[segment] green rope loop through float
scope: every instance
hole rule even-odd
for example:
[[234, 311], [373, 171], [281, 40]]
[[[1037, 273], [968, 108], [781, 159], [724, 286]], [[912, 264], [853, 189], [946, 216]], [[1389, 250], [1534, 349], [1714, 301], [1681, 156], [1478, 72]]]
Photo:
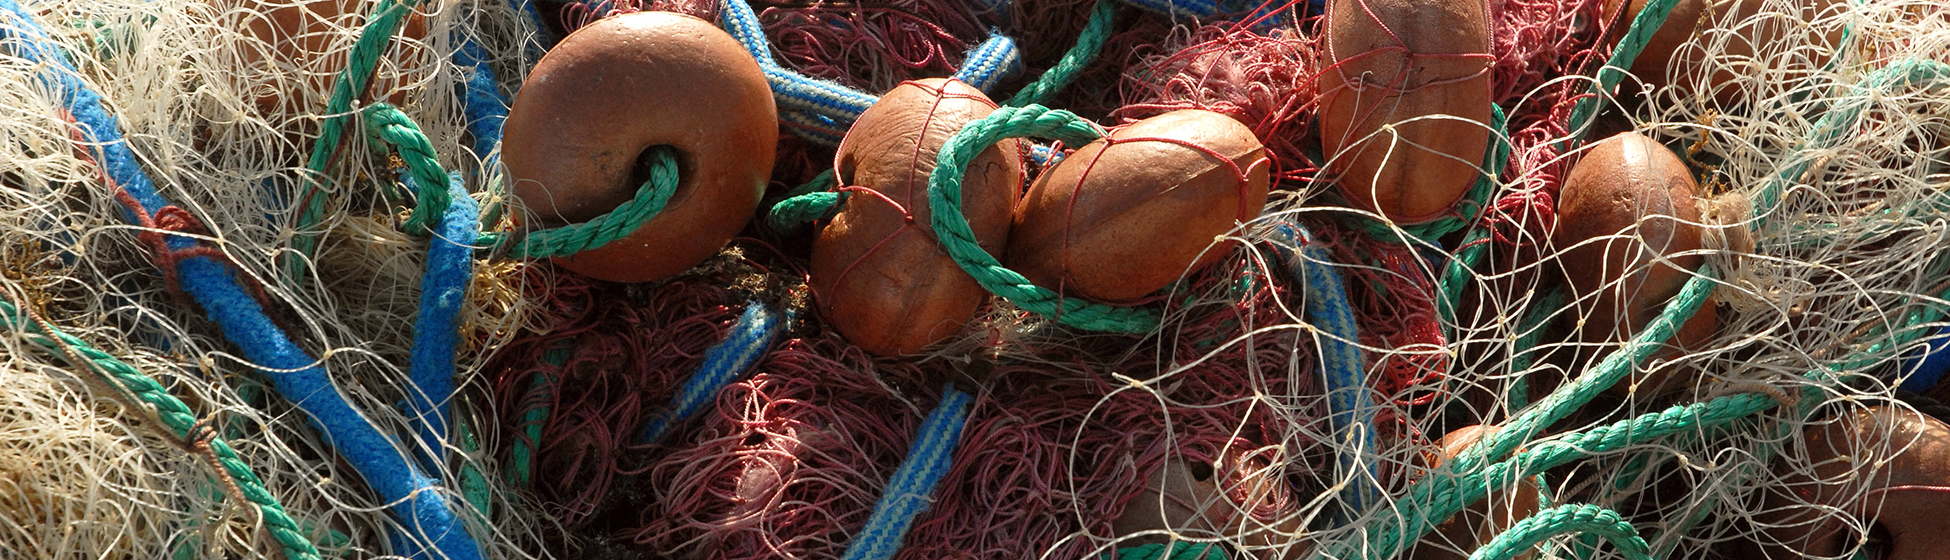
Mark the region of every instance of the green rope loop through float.
[[1144, 333], [1156, 328], [1160, 320], [1158, 313], [1135, 307], [1116, 307], [1063, 296], [1046, 288], [1036, 286], [1022, 275], [1005, 267], [978, 245], [961, 207], [961, 180], [967, 163], [983, 150], [1004, 139], [1035, 136], [1052, 138], [1076, 145], [1088, 144], [1104, 135], [1096, 125], [1069, 112], [1031, 104], [1024, 107], [1002, 107], [987, 116], [969, 123], [948, 140], [937, 156], [937, 165], [930, 177], [929, 193], [932, 227], [943, 249], [988, 291], [1005, 298], [1024, 309], [1053, 318], [1065, 325], [1091, 330], [1126, 333]]
[[492, 247], [505, 245], [505, 256], [512, 258], [546, 258], [563, 257], [599, 248], [630, 235], [661, 212], [674, 194], [680, 181], [677, 150], [670, 146], [657, 146], [649, 149], [650, 174], [632, 198], [609, 212], [582, 223], [528, 232], [514, 240], [502, 234], [484, 235], [479, 244]]
[[[196, 416], [184, 402], [170, 394], [160, 383], [126, 363], [82, 340], [32, 320], [11, 302], [0, 299], [0, 324], [24, 335], [26, 340], [57, 356], [67, 356], [70, 351], [89, 362], [73, 364], [110, 380], [138, 401], [150, 406], [172, 436], [180, 440], [189, 440], [198, 421]], [[225, 474], [235, 483], [242, 496], [258, 509], [265, 527], [282, 548], [286, 557], [295, 560], [319, 560], [319, 551], [275, 497], [229, 444], [212, 429], [207, 445]]]
[[1626, 560], [1651, 560], [1649, 546], [1632, 525], [1626, 522], [1614, 511], [1593, 505], [1571, 504], [1551, 508], [1520, 521], [1471, 554], [1468, 560], [1509, 560], [1528, 552], [1536, 545], [1553, 536], [1576, 532], [1600, 536], [1611, 542]]
[[1075, 44], [1048, 70], [1005, 102], [1005, 106], [1019, 107], [1047, 103], [1050, 97], [1074, 81], [1083, 68], [1098, 55], [1111, 34], [1115, 11], [1114, 0], [1097, 0], [1093, 8], [1091, 17]]

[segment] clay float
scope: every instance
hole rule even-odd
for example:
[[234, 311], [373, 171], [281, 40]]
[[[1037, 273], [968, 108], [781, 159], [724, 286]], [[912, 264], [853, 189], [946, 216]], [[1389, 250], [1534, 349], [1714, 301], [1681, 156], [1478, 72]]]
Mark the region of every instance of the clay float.
[[[1627, 131], [1593, 145], [1567, 176], [1559, 196], [1553, 243], [1564, 253], [1559, 258], [1571, 291], [1584, 315], [1579, 337], [1586, 343], [1604, 344], [1627, 341], [1659, 314], [1705, 260], [1698, 186], [1683, 161], [1665, 147], [1641, 134]], [[1713, 303], [1707, 302], [1683, 325], [1655, 358], [1669, 358], [1703, 346], [1718, 326]], [[1611, 388], [1614, 395], [1633, 390], [1649, 395], [1680, 388], [1669, 382], [1674, 368], [1666, 367], [1645, 374], [1635, 373], [1630, 381]]]
[[1080, 148], [1039, 177], [1025, 196], [1010, 236], [1005, 264], [1040, 286], [1102, 302], [1127, 303], [1148, 296], [1186, 274], [1213, 263], [1229, 251], [1230, 243], [1217, 242], [1237, 224], [1257, 218], [1268, 197], [1268, 163], [1263, 146], [1248, 128], [1230, 117], [1203, 110], [1178, 110], [1134, 123]]
[[[861, 115], [845, 136], [836, 154], [835, 176], [849, 195], [841, 211], [820, 233], [813, 250], [810, 274], [823, 316], [850, 343], [882, 356], [912, 354], [959, 332], [984, 304], [988, 293], [941, 249], [931, 228], [928, 183], [941, 148], [961, 127], [994, 111], [997, 105], [975, 88], [953, 79], [928, 79], [900, 83]], [[1024, 176], [1018, 141], [1008, 140], [987, 148], [971, 161], [962, 180], [963, 211], [982, 249], [998, 255], [1004, 247]]]
[[643, 282], [667, 278], [692, 267], [719, 251], [750, 219], [770, 176], [779, 129], [772, 95], [755, 60], [723, 30], [695, 17], [662, 12], [643, 12], [604, 18], [566, 37], [535, 66], [511, 108], [504, 129], [503, 159], [512, 177], [512, 192], [526, 211], [516, 213], [517, 219], [540, 227], [557, 227], [596, 218], [633, 198], [647, 178], [652, 149], [666, 146], [676, 149], [681, 182], [661, 212], [623, 238], [596, 249], [553, 260], [562, 267], [597, 279], [620, 282]]
[[1325, 29], [1329, 66], [1320, 74], [1321, 107], [1319, 115], [1323, 148], [1339, 191], [1356, 207], [1376, 212], [1399, 224], [1418, 224], [1441, 218], [1464, 197], [1476, 180], [1490, 137], [1489, 31], [1483, 0], [1333, 0], [1329, 4]]

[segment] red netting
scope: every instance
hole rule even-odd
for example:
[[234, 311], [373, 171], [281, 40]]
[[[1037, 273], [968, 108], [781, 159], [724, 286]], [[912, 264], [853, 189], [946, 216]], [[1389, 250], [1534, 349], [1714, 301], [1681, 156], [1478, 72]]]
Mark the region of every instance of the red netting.
[[[627, 471], [618, 459], [649, 417], [670, 402], [676, 387], [692, 373], [705, 350], [717, 343], [744, 303], [733, 300], [721, 278], [688, 278], [671, 281], [654, 290], [596, 281], [562, 272], [547, 264], [523, 265], [518, 273], [529, 296], [540, 301], [545, 334], [517, 338], [486, 369], [495, 373], [494, 391], [514, 426], [527, 411], [544, 404], [550, 412], [542, 426], [533, 469], [536, 494], [555, 516], [573, 525], [595, 511], [617, 476]], [[544, 355], [561, 346], [571, 349], [567, 363], [551, 368]], [[547, 386], [537, 388], [535, 375], [547, 376]]]
[[1305, 133], [1315, 113], [1318, 97], [1314, 69], [1318, 65], [1316, 39], [1293, 29], [1279, 28], [1264, 36], [1234, 23], [1215, 23], [1184, 33], [1182, 26], [1167, 45], [1177, 50], [1145, 54], [1125, 72], [1122, 82], [1123, 105], [1112, 114], [1123, 119], [1139, 119], [1178, 109], [1203, 109], [1231, 116], [1250, 126], [1268, 149], [1275, 179], [1306, 180], [1318, 170], [1306, 153], [1318, 142]]

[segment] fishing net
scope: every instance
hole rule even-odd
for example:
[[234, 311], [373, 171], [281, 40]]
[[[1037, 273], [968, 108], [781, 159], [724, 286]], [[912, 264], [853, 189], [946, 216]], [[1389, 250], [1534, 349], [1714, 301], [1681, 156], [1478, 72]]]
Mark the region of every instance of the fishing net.
[[[814, 227], [754, 223], [715, 257], [675, 278], [633, 285], [597, 281], [509, 249], [523, 235], [499, 160], [497, 115], [539, 59], [561, 36], [606, 16], [660, 9], [726, 22], [743, 4], [689, 1], [490, 2], [52, 0], [0, 11], [0, 325], [0, 549], [35, 558], [171, 557], [840, 558], [863, 553], [926, 448], [946, 457], [883, 558], [1426, 558], [1619, 558], [1873, 557], [1911, 542], [1884, 505], [1942, 492], [1943, 482], [1886, 483], [1936, 447], [1946, 388], [1928, 350], [1943, 346], [1950, 260], [1950, 12], [1936, 1], [1751, 1], [1723, 10], [1674, 7], [1664, 68], [1606, 68], [1620, 45], [1646, 44], [1624, 2], [1498, 0], [1485, 3], [1492, 121], [1479, 184], [1439, 225], [1394, 223], [1339, 196], [1319, 137], [1327, 7], [1303, 2], [1166, 3], [861, 1], [753, 3], [767, 67], [872, 97], [905, 80], [961, 72], [993, 35], [1009, 37], [1021, 67], [988, 91], [999, 102], [1032, 83], [1058, 84], [1042, 102], [1110, 127], [1179, 109], [1211, 110], [1244, 122], [1268, 148], [1274, 192], [1265, 210], [1210, 246], [1223, 257], [1137, 304], [1157, 325], [1137, 333], [1095, 332], [998, 296], [959, 334], [916, 357], [871, 356], [828, 328], [806, 278]], [[1598, 325], [1565, 278], [1581, 264], [1556, 239], [1564, 182], [1595, 142], [1628, 130], [1668, 147], [1701, 184], [1702, 262], [1649, 326]], [[833, 149], [805, 132], [846, 122], [787, 125], [767, 202], [815, 189]], [[469, 236], [427, 225], [429, 202], [451, 184], [457, 199], [434, 219], [479, 211]], [[1720, 325], [1699, 344], [1664, 344], [1696, 312]], [[1443, 448], [1445, 435], [1475, 424], [1500, 427], [1468, 451]], [[748, 365], [705, 385], [740, 341], [755, 341]], [[1053, 70], [1091, 32], [1103, 45], [1076, 67]], [[958, 410], [949, 446], [932, 449], [944, 410]], [[1679, 376], [1669, 391], [1634, 381], [1653, 371]], [[428, 272], [455, 255], [469, 266], [457, 278]], [[105, 129], [73, 92], [97, 92]], [[235, 298], [209, 296], [213, 274], [235, 284]], [[305, 374], [325, 381], [304, 395], [288, 391]], [[1078, 147], [1041, 141], [1040, 158]]]

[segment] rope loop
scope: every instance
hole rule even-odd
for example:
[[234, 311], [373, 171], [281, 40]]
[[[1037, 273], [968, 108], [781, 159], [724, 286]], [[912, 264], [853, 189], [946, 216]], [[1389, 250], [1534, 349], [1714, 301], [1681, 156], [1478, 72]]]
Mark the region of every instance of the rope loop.
[[597, 249], [628, 236], [661, 213], [678, 188], [680, 180], [677, 149], [670, 146], [656, 146], [649, 149], [650, 174], [632, 198], [611, 211], [580, 224], [530, 231], [523, 235], [488, 237], [483, 239], [499, 253], [511, 258], [549, 258], [570, 256], [582, 252]]
[[1631, 524], [1623, 520], [1617, 512], [1594, 505], [1584, 504], [1567, 504], [1548, 509], [1518, 522], [1472, 553], [1468, 560], [1510, 560], [1530, 551], [1534, 546], [1554, 536], [1571, 533], [1582, 533], [1600, 536], [1611, 542], [1626, 560], [1651, 560], [1649, 545]]
[[397, 107], [382, 101], [369, 106], [362, 112], [366, 133], [394, 147], [414, 181], [416, 204], [414, 210], [401, 226], [408, 235], [423, 237], [432, 234], [430, 224], [439, 222], [452, 202], [452, 198], [447, 190], [448, 174], [440, 163], [431, 142], [412, 119]]
[[1009, 269], [980, 247], [962, 209], [961, 179], [968, 162], [991, 145], [1008, 138], [1047, 137], [1075, 145], [1086, 144], [1104, 136], [1102, 128], [1070, 112], [1033, 104], [1022, 107], [1002, 107], [989, 115], [969, 123], [948, 140], [937, 156], [937, 165], [930, 176], [929, 193], [932, 228], [944, 251], [984, 288], [1026, 310], [1054, 318], [1058, 323], [1089, 330], [1124, 333], [1151, 332], [1160, 322], [1158, 312], [1132, 307], [1117, 307], [1065, 297], [1049, 289], [1037, 286], [1019, 273]]

